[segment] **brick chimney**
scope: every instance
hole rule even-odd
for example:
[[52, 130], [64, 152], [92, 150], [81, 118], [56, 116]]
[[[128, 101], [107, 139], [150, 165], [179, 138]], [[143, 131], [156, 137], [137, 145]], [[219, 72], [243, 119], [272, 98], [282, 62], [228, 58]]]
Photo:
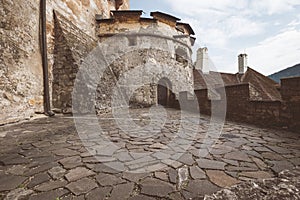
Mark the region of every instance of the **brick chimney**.
[[247, 60], [247, 54], [240, 54], [238, 57], [238, 66], [239, 74], [244, 74], [245, 70], [245, 69], [247, 66], [248, 65]]
[[208, 48], [206, 47], [202, 48], [199, 48], [197, 51], [197, 58], [196, 62], [195, 69], [200, 70], [202, 71], [204, 68], [208, 67], [209, 61], [208, 52]]

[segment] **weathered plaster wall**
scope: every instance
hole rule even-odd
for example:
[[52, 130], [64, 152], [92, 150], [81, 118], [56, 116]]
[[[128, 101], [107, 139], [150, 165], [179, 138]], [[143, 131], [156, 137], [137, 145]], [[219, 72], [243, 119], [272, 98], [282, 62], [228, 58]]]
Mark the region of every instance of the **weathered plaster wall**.
[[[39, 0], [26, 1], [16, 0], [2, 0], [0, 10], [1, 17], [0, 20], [0, 110], [0, 124], [8, 123], [17, 121], [21, 119], [28, 118], [35, 112], [43, 112], [43, 83], [41, 58], [39, 40], [39, 26], [40, 4]], [[55, 10], [62, 14], [67, 19], [73, 23], [77, 28], [90, 37], [95, 38], [95, 14], [99, 14], [107, 18], [110, 14], [109, 10], [115, 10], [115, 0], [47, 0], [47, 31], [50, 86], [52, 85], [53, 77], [51, 72], [55, 61], [54, 56], [55, 39], [54, 36], [54, 20], [53, 11]], [[127, 9], [129, 4], [128, 1], [124, 1], [125, 5], [121, 5], [120, 9]]]
[[[131, 106], [149, 106], [157, 104], [157, 85], [160, 79], [164, 78], [168, 78], [172, 84], [171, 89], [178, 99], [180, 91], [192, 91], [192, 79], [189, 68], [183, 68], [180, 63], [178, 63], [170, 52], [153, 49], [144, 49], [142, 50], [138, 50], [126, 53], [114, 61], [108, 68], [104, 74], [102, 79], [98, 87], [96, 106], [98, 112], [101, 113], [110, 111], [112, 106], [112, 96], [114, 91], [120, 91], [125, 101]], [[127, 93], [132, 89], [133, 93], [129, 94]], [[118, 83], [118, 87], [116, 87], [116, 83]]]
[[[98, 89], [97, 108], [100, 112], [105, 112], [112, 107], [111, 103], [112, 91], [118, 80], [127, 74], [132, 74], [135, 68], [141, 67], [140, 73], [135, 76], [130, 77], [129, 81], [120, 85], [122, 92], [129, 88], [136, 88], [134, 93], [129, 96], [123, 93], [124, 98], [133, 106], [150, 106], [158, 103], [157, 84], [161, 78], [168, 78], [172, 83], [172, 90], [177, 100], [181, 91], [193, 91], [193, 80], [191, 58], [191, 41], [188, 35], [186, 40], [184, 37], [178, 39], [173, 36], [182, 36], [186, 35], [174, 27], [151, 18], [140, 18], [138, 11], [131, 13], [117, 13], [111, 18], [98, 21], [97, 34], [102, 44], [110, 47], [102, 50], [109, 52], [109, 48], [114, 50], [113, 54], [117, 52], [116, 58], [109, 67]], [[131, 48], [135, 50], [131, 52], [122, 51]], [[141, 78], [145, 82], [141, 85], [138, 84]], [[154, 78], [152, 78], [155, 73], [159, 74]]]
[[19, 1], [3, 0], [1, 3], [0, 12], [1, 16], [0, 21], [0, 101], [0, 124], [11, 122], [30, 117], [34, 112], [36, 110], [41, 110], [42, 102], [42, 74], [41, 59], [39, 51], [39, 10], [38, 1]]

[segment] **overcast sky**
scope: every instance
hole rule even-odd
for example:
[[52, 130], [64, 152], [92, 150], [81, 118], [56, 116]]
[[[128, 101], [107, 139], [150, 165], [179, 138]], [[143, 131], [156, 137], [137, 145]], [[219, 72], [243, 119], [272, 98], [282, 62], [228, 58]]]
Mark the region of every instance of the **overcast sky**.
[[151, 11], [160, 11], [168, 13], [180, 18], [182, 22], [190, 23], [196, 33], [197, 41], [195, 46], [199, 47], [207, 46], [209, 50], [209, 55], [215, 66], [221, 72], [237, 72], [237, 56], [241, 53], [248, 53], [248, 65], [263, 74], [268, 75], [294, 65], [300, 63], [300, 0], [131, 0], [131, 9], [140, 9], [145, 11], [147, 17]]

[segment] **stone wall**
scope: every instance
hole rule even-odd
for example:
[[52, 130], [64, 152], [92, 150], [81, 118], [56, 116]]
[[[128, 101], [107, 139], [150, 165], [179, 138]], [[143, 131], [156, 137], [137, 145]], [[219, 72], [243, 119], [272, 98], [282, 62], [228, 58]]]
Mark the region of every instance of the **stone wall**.
[[54, 45], [54, 62], [53, 66], [52, 97], [53, 108], [57, 112], [69, 113], [72, 105], [72, 93], [76, 76], [80, 65], [83, 60], [87, 55], [90, 52], [96, 47], [97, 42], [90, 36], [85, 33], [71, 22], [68, 19], [58, 12], [55, 12], [55, 31], [54, 36], [55, 40]]
[[158, 101], [157, 98], [157, 86], [160, 79], [165, 78], [169, 79], [172, 84], [171, 89], [177, 99], [178, 99], [180, 91], [192, 91], [192, 80], [189, 68], [183, 69], [170, 52], [156, 49], [139, 49], [125, 53], [109, 65], [103, 74], [99, 83], [98, 82], [96, 108], [98, 113], [110, 112], [111, 108], [117, 106], [112, 104], [112, 100], [114, 92], [120, 92], [124, 102], [118, 106], [146, 107], [156, 105]]
[[281, 105], [282, 105], [280, 101], [250, 101], [249, 104], [249, 111], [248, 111], [250, 118], [250, 122], [257, 124], [265, 125], [274, 127], [282, 125], [280, 117]]
[[[39, 34], [40, 1], [36, 0], [28, 1], [14, 0], [2, 0], [0, 11], [1, 16], [0, 23], [0, 111], [0, 124], [18, 121], [18, 120], [28, 118], [36, 112], [43, 112], [43, 86], [42, 65], [40, 51]], [[83, 32], [93, 38], [95, 38], [95, 14], [99, 14], [107, 18], [110, 14], [110, 10], [115, 10], [116, 1], [110, 0], [47, 0], [47, 28], [48, 54], [50, 85], [51, 87], [53, 78], [52, 73], [54, 61], [55, 37], [54, 39], [55, 27], [53, 11], [56, 10]], [[129, 1], [121, 1], [120, 9], [128, 9]]]
[[250, 89], [249, 84], [239, 84], [241, 85], [237, 85], [227, 86], [225, 88], [226, 93], [227, 109], [227, 118], [231, 119], [245, 121], [249, 119], [248, 110], [249, 109], [248, 104], [250, 96], [249, 91]]
[[[179, 104], [175, 100], [179, 98], [180, 91], [193, 91], [193, 78], [192, 74], [191, 49], [192, 43], [189, 35], [185, 32], [181, 32], [173, 26], [153, 18], [145, 18], [141, 17], [142, 11], [131, 11], [129, 12], [113, 12], [112, 17], [107, 19], [97, 18], [97, 34], [99, 38], [101, 49], [107, 53], [105, 57], [110, 64], [105, 72], [98, 87], [97, 104], [96, 108], [100, 112], [105, 112], [113, 106], [111, 101], [114, 90], [120, 90], [123, 97], [132, 107], [141, 106], [149, 106], [157, 104], [158, 101], [157, 86], [160, 79], [167, 78], [171, 83], [172, 97], [175, 96], [172, 100], [171, 104]], [[129, 90], [133, 90], [133, 93], [127, 94]], [[183, 36], [176, 38], [173, 36]], [[127, 80], [122, 82], [122, 79]], [[118, 87], [115, 87], [117, 83]]]
[[195, 94], [197, 98], [198, 103], [199, 101], [199, 108], [201, 113], [209, 115], [211, 114], [211, 101], [208, 97], [208, 90], [206, 89], [202, 89], [204, 90], [197, 90], [196, 89]]
[[280, 113], [281, 117], [281, 119], [286, 126], [291, 129], [298, 131], [300, 130], [300, 77], [293, 77], [295, 78], [291, 78], [281, 79], [281, 93], [283, 101], [282, 112]]
[[[228, 86], [225, 87], [227, 106], [226, 119], [246, 123], [254, 124], [262, 126], [287, 128], [294, 131], [299, 132], [300, 128], [300, 76], [295, 78], [282, 79], [280, 91], [283, 99], [282, 101], [264, 101], [256, 100], [256, 89], [250, 84], [243, 84]], [[195, 94], [197, 98], [201, 114], [211, 115], [211, 105], [218, 107], [218, 100], [212, 100], [209, 98], [207, 88], [202, 90], [195, 90]], [[187, 99], [185, 92], [180, 95], [183, 100]]]

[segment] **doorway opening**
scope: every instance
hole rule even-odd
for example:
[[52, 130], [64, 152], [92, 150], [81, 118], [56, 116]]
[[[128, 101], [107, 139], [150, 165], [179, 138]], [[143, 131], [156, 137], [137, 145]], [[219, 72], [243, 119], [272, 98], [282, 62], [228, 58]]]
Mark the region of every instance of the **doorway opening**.
[[157, 98], [158, 104], [163, 106], [168, 107], [171, 105], [172, 93], [172, 86], [170, 80], [166, 78], [163, 78], [159, 80], [157, 88]]

